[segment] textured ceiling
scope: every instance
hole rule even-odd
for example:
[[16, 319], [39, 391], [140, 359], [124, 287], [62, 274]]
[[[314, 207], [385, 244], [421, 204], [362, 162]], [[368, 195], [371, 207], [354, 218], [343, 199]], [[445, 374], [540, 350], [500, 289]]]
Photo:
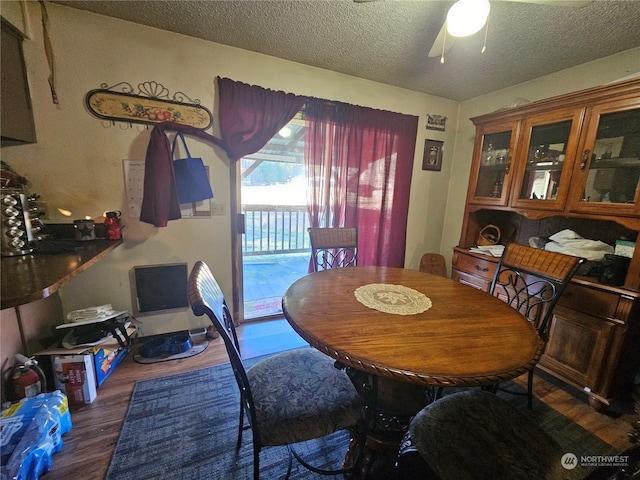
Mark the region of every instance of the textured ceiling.
[[[359, 3], [352, 0], [208, 1], [187, 0], [113, 1], [75, 1], [53, 2], [166, 30], [412, 90], [461, 101], [626, 50], [640, 46], [640, 0], [597, 0], [582, 9], [500, 0], [492, 0], [486, 52], [481, 54], [484, 30], [468, 38], [456, 40], [444, 63], [427, 55], [443, 23], [451, 1], [371, 1]], [[640, 71], [640, 57], [629, 73]]]

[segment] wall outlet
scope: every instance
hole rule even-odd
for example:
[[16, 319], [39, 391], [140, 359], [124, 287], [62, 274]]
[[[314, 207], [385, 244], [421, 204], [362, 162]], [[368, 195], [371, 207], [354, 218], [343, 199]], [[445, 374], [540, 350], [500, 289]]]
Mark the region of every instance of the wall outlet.
[[219, 216], [226, 215], [226, 204], [222, 203], [213, 203], [212, 201], [211, 207], [211, 211], [212, 215], [217, 215]]

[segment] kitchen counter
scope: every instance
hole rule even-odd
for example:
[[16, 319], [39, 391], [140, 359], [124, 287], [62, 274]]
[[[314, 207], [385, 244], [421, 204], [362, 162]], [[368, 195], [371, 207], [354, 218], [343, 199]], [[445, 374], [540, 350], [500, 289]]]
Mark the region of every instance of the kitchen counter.
[[115, 240], [98, 239], [84, 242], [81, 248], [73, 252], [57, 253], [36, 253], [28, 255], [1, 258], [1, 309], [15, 307], [50, 296], [76, 276], [83, 272], [96, 263], [117, 247], [122, 244], [122, 240]]

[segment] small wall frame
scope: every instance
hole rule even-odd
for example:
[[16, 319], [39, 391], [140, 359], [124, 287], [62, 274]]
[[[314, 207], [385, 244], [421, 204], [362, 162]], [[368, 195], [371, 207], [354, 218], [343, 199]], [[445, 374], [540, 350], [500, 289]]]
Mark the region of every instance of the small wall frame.
[[443, 146], [444, 142], [435, 140], [426, 139], [425, 142], [422, 170], [440, 171], [442, 167]]
[[426, 130], [432, 130], [444, 132], [446, 128], [447, 117], [442, 115], [428, 114], [427, 113], [427, 117]]

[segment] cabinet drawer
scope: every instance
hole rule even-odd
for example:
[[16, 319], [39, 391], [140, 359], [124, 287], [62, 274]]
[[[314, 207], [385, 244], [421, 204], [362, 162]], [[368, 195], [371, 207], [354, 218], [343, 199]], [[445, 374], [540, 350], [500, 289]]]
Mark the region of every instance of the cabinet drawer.
[[498, 263], [482, 259], [472, 256], [459, 253], [455, 261], [455, 268], [463, 272], [466, 272], [470, 274], [484, 278], [490, 282], [493, 278]]
[[490, 281], [478, 276], [468, 274], [468, 273], [459, 271], [454, 268], [452, 271], [452, 279], [462, 284], [467, 285], [482, 291], [488, 292], [490, 288], [491, 283]]
[[619, 296], [613, 293], [584, 287], [574, 284], [569, 284], [558, 300], [557, 304], [575, 311], [604, 317], [615, 318], [619, 300]]

